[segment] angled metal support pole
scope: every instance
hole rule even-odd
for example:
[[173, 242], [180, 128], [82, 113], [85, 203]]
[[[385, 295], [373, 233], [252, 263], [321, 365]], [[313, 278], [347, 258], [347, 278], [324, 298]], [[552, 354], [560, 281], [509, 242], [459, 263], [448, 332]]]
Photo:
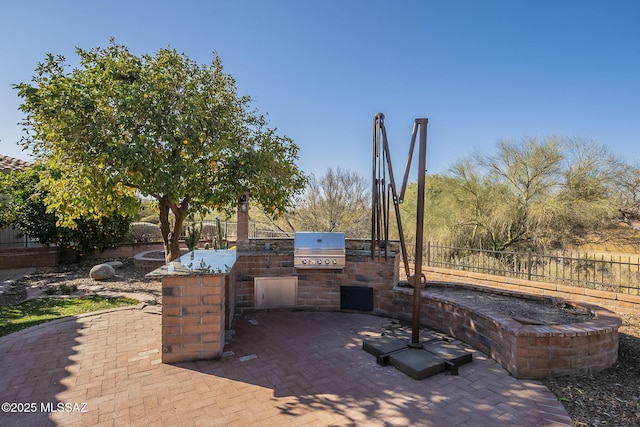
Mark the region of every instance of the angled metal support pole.
[[[396, 217], [401, 248], [401, 254], [406, 274], [410, 275], [408, 257], [400, 213], [399, 204], [401, 200], [397, 194], [395, 180], [391, 160], [383, 113], [378, 113], [374, 115], [373, 129], [372, 194], [371, 239], [371, 258], [376, 257], [376, 251], [380, 252], [384, 248], [386, 258], [389, 236], [389, 203], [393, 202]], [[386, 170], [388, 174], [388, 187], [386, 181]]]

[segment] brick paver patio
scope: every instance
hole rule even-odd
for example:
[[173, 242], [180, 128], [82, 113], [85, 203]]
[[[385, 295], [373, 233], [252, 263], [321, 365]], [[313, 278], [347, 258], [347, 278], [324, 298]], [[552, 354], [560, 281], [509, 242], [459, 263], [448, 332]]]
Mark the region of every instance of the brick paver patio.
[[564, 426], [573, 425], [562, 405], [540, 382], [516, 380], [488, 356], [473, 350], [473, 363], [460, 367], [459, 376], [440, 374], [421, 381], [414, 380], [391, 367], [378, 366], [374, 357], [362, 350], [362, 340], [381, 331], [388, 319], [362, 314], [307, 312], [257, 312], [238, 317], [236, 331], [221, 360], [167, 365], [160, 362], [161, 320], [160, 307], [122, 309], [55, 321], [0, 338], [0, 402], [13, 403], [22, 413], [0, 412], [0, 426], [127, 426], [539, 426]]

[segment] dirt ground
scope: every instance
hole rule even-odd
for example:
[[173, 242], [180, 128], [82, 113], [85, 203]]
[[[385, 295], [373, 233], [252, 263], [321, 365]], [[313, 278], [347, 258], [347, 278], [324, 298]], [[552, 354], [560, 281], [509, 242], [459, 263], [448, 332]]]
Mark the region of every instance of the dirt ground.
[[475, 290], [464, 287], [458, 287], [431, 285], [427, 285], [426, 290], [432, 294], [436, 294], [462, 302], [470, 303], [511, 317], [523, 324], [540, 325], [545, 325], [579, 323], [594, 318], [590, 311], [566, 304], [562, 299], [541, 300], [510, 297], [503, 294], [494, 294]]
[[640, 314], [628, 315], [622, 314], [622, 325], [619, 330], [619, 348], [618, 361], [611, 367], [596, 374], [583, 377], [565, 377], [553, 378], [543, 381], [548, 388], [556, 395], [563, 404], [577, 427], [596, 426], [609, 426], [613, 427], [632, 426], [640, 426]]
[[[565, 407], [577, 427], [596, 426], [619, 427], [640, 425], [640, 315], [622, 315], [622, 325], [619, 330], [619, 359], [611, 368], [589, 376], [569, 376], [547, 379], [542, 382], [557, 396]], [[159, 280], [146, 278], [144, 272], [136, 271], [131, 259], [121, 259], [124, 266], [116, 270], [116, 276], [109, 280], [97, 282], [89, 278], [89, 269], [100, 261], [85, 262], [73, 265], [39, 269], [37, 272], [18, 281], [0, 298], [0, 306], [15, 303], [23, 300], [28, 296], [35, 296], [58, 292], [75, 287], [81, 293], [137, 294], [150, 302], [161, 303], [161, 285]], [[511, 316], [546, 321], [556, 321], [549, 317], [558, 307], [554, 307], [546, 314], [542, 314], [529, 305], [509, 306]], [[576, 316], [568, 319], [584, 319], [585, 313], [572, 311], [569, 307], [559, 307], [567, 309], [561, 316]], [[484, 304], [493, 303], [485, 299]]]

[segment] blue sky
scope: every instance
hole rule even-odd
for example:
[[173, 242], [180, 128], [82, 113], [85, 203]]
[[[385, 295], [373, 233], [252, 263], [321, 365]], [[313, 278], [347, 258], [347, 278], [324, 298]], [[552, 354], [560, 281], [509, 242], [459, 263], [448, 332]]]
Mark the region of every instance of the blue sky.
[[85, 49], [107, 45], [112, 37], [138, 55], [172, 47], [200, 63], [210, 63], [212, 50], [220, 55], [226, 71], [235, 77], [240, 94], [253, 96], [255, 107], [268, 115], [270, 126], [291, 137], [301, 147], [299, 165], [303, 170], [321, 177], [329, 167], [342, 167], [370, 177], [372, 117], [378, 110], [385, 114], [396, 178], [401, 179], [415, 117], [429, 117], [427, 166], [430, 173], [443, 173], [458, 159], [478, 151], [491, 152], [497, 141], [554, 135], [585, 138], [609, 146], [612, 151], [635, 163], [640, 159], [640, 37], [640, 2], [633, 0], [440, 1], [288, 0], [171, 1], [5, 0], [0, 5], [0, 153], [30, 160], [17, 144], [21, 137], [19, 100], [12, 84], [29, 81], [46, 53], [63, 54], [73, 63], [75, 46]]

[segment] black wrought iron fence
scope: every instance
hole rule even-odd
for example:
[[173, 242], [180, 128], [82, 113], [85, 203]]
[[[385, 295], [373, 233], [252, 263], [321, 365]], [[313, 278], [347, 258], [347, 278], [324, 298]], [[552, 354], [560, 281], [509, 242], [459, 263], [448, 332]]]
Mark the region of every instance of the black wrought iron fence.
[[[196, 221], [197, 227], [201, 222], [203, 226], [202, 235], [202, 239], [214, 239], [218, 234], [218, 224], [220, 228], [220, 234], [225, 241], [235, 241], [237, 238], [237, 223], [229, 221], [204, 220], [202, 221]], [[249, 238], [262, 238], [285, 237], [289, 237], [293, 236], [293, 233], [289, 234], [281, 231], [267, 228], [262, 224], [251, 221], [249, 223]], [[187, 224], [183, 226], [181, 239], [185, 239]]]
[[540, 281], [629, 294], [640, 295], [640, 256], [611, 254], [567, 253], [543, 254], [478, 249], [457, 247], [428, 242], [426, 246], [425, 264], [429, 266], [477, 272], [536, 281]]

